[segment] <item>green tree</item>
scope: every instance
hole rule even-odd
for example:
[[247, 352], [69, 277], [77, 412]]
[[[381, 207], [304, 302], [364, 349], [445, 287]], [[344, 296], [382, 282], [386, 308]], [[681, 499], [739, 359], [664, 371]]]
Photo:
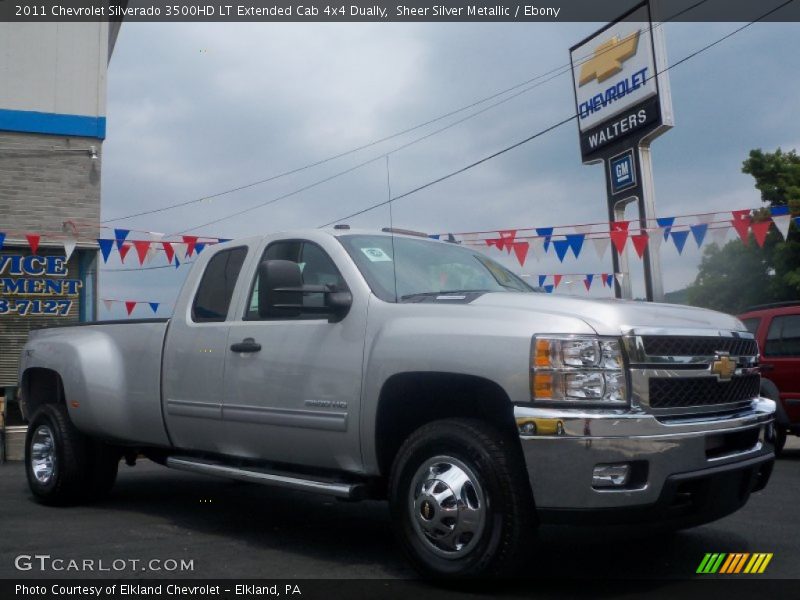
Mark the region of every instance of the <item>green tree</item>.
[[[751, 235], [749, 244], [745, 246], [740, 240], [731, 241], [720, 249], [715, 243], [706, 247], [695, 282], [688, 289], [688, 303], [735, 314], [742, 312], [750, 305], [800, 299], [800, 232], [793, 221], [786, 241], [773, 226], [762, 249], [758, 247]], [[792, 214], [800, 213], [800, 159], [795, 150], [783, 152], [779, 147], [774, 153], [766, 153], [759, 149], [752, 150], [743, 164], [742, 171], [753, 176], [765, 207], [754, 214], [753, 221], [770, 218], [769, 207], [788, 206]]]

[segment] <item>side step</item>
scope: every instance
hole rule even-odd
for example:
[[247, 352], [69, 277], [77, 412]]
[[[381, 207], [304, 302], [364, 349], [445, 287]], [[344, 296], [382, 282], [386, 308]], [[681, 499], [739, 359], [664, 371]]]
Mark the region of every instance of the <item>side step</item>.
[[192, 472], [229, 478], [273, 486], [334, 496], [339, 498], [352, 499], [363, 499], [366, 495], [366, 488], [364, 484], [320, 479], [315, 480], [301, 477], [291, 474], [272, 472], [254, 467], [246, 468], [233, 466], [191, 457], [170, 456], [166, 461], [166, 467]]

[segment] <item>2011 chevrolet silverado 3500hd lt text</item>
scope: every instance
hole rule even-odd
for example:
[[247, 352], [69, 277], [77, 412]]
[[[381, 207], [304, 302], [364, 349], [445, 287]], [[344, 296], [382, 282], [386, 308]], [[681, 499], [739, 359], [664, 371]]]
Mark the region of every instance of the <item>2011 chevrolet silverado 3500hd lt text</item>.
[[690, 307], [542, 294], [487, 256], [456, 244], [403, 235], [337, 229], [267, 235], [208, 247], [196, 261], [180, 293], [172, 319], [92, 323], [34, 331], [22, 353], [20, 373], [21, 397], [30, 424], [27, 442], [27, 474], [33, 494], [44, 503], [63, 504], [100, 496], [113, 486], [121, 456], [133, 461], [140, 453], [168, 467], [353, 499], [388, 498], [397, 535], [411, 561], [426, 575], [450, 577], [507, 573], [520, 562], [539, 522], [638, 523], [680, 528], [713, 520], [735, 511], [768, 482], [774, 458], [773, 401], [760, 397], [756, 342], [736, 317]]

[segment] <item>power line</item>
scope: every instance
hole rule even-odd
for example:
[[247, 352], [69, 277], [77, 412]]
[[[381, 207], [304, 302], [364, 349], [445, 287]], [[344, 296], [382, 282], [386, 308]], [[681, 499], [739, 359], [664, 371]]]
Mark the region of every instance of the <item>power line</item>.
[[[380, 144], [435, 123], [485, 103], [539, 80], [548, 77], [542, 84], [568, 73], [571, 69], [573, 63], [567, 63], [456, 109], [395, 133], [328, 157], [275, 175], [209, 195], [158, 208], [104, 220], [100, 223], [110, 223], [146, 215], [159, 213], [223, 196], [270, 182], [294, 174], [307, 170]], [[685, 8], [659, 23], [651, 25], [650, 30], [675, 19], [709, 0], [701, 0]], [[434, 133], [439, 133], [468, 119], [478, 115], [486, 110], [482, 110], [475, 113], [466, 119], [459, 120]], [[579, 58], [575, 65], [579, 66], [594, 57], [595, 53]], [[508, 100], [540, 86], [536, 85], [506, 99]], [[491, 105], [487, 109], [496, 107], [504, 102]], [[375, 158], [385, 158], [390, 152]], [[372, 161], [358, 165], [363, 166]], [[612, 51], [612, 47], [604, 51]]]
[[[574, 114], [524, 139], [470, 164], [390, 199], [372, 205], [343, 217], [338, 218], [317, 227], [322, 228], [365, 213], [411, 195], [467, 171], [509, 151], [521, 146], [577, 118], [578, 114]], [[794, 1], [788, 0], [755, 19], [751, 21], [709, 44], [691, 53], [664, 69], [651, 76], [651, 79], [689, 60], [713, 47], [754, 24], [760, 21]]]

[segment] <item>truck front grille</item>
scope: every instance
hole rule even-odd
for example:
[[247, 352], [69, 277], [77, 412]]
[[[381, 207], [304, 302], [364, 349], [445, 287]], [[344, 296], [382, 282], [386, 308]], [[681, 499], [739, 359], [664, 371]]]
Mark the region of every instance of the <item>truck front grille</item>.
[[642, 340], [645, 353], [649, 356], [670, 357], [685, 356], [713, 356], [717, 353], [726, 352], [733, 356], [753, 356], [758, 354], [756, 340], [732, 337], [705, 337], [683, 336], [643, 336]]
[[759, 395], [760, 379], [758, 374], [737, 376], [728, 381], [721, 381], [711, 377], [657, 377], [649, 379], [649, 404], [651, 408], [656, 409], [684, 408], [698, 406], [708, 406], [738, 403], [753, 399]]

